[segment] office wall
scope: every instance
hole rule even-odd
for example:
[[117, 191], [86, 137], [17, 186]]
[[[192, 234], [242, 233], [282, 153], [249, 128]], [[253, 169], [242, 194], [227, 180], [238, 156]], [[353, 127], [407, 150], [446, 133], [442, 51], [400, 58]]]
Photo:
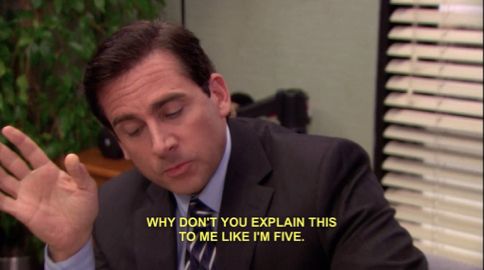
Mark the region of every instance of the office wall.
[[[310, 98], [310, 112], [312, 120], [309, 130], [310, 133], [349, 138], [359, 143], [371, 154], [373, 145], [373, 123], [375, 88], [379, 6], [379, 1], [359, 0], [246, 0], [242, 1], [228, 0], [186, 0], [186, 26], [202, 39], [202, 45], [213, 60], [219, 72], [224, 75], [232, 92], [239, 91], [247, 92], [257, 99], [265, 97], [275, 93], [276, 89], [294, 87], [304, 89]], [[175, 20], [179, 19], [179, 1], [169, 0], [166, 12]]]

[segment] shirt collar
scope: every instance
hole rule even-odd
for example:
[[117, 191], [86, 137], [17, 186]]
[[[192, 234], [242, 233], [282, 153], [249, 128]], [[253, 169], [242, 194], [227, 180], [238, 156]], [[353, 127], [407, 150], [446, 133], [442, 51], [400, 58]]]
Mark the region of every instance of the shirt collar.
[[[226, 130], [226, 143], [223, 156], [221, 161], [218, 166], [215, 172], [199, 195], [198, 197], [202, 202], [213, 210], [217, 213], [219, 213], [220, 209], [223, 191], [228, 164], [229, 159], [231, 151], [231, 140], [230, 131], [227, 125]], [[183, 195], [174, 193], [175, 198], [177, 203], [177, 207], [180, 214], [180, 216], [187, 216], [188, 208], [191, 196], [189, 195]]]

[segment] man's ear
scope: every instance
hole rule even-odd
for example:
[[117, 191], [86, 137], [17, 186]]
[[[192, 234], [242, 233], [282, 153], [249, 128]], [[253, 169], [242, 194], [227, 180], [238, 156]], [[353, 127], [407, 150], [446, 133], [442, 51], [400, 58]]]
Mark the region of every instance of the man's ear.
[[212, 73], [209, 80], [210, 98], [216, 105], [218, 109], [221, 116], [225, 118], [230, 114], [231, 107], [231, 103], [230, 94], [228, 88], [222, 75], [218, 73]]

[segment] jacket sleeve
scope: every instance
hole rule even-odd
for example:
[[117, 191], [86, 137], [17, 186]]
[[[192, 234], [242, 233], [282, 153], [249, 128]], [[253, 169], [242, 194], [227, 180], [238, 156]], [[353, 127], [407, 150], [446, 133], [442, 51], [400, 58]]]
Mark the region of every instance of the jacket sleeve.
[[94, 240], [94, 246], [93, 244], [94, 250], [94, 255], [95, 269], [98, 270], [109, 270], [111, 269], [105, 257], [105, 256], [98, 246]]

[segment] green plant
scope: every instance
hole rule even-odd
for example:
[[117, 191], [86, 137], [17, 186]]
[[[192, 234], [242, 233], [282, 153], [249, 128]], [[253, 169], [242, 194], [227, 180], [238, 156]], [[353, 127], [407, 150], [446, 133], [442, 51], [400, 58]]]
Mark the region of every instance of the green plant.
[[[0, 1], [0, 126], [13, 125], [23, 130], [41, 146], [51, 159], [56, 160], [64, 153], [75, 152], [94, 144], [100, 127], [91, 115], [79, 89], [84, 66], [100, 41], [122, 25], [137, 19], [154, 19], [159, 15], [164, 5], [164, 1], [148, 0], [72, 0], [68, 1], [60, 0], [47, 1], [39, 0]], [[0, 253], [24, 253], [28, 245], [37, 250], [40, 245], [10, 216], [0, 212]]]

